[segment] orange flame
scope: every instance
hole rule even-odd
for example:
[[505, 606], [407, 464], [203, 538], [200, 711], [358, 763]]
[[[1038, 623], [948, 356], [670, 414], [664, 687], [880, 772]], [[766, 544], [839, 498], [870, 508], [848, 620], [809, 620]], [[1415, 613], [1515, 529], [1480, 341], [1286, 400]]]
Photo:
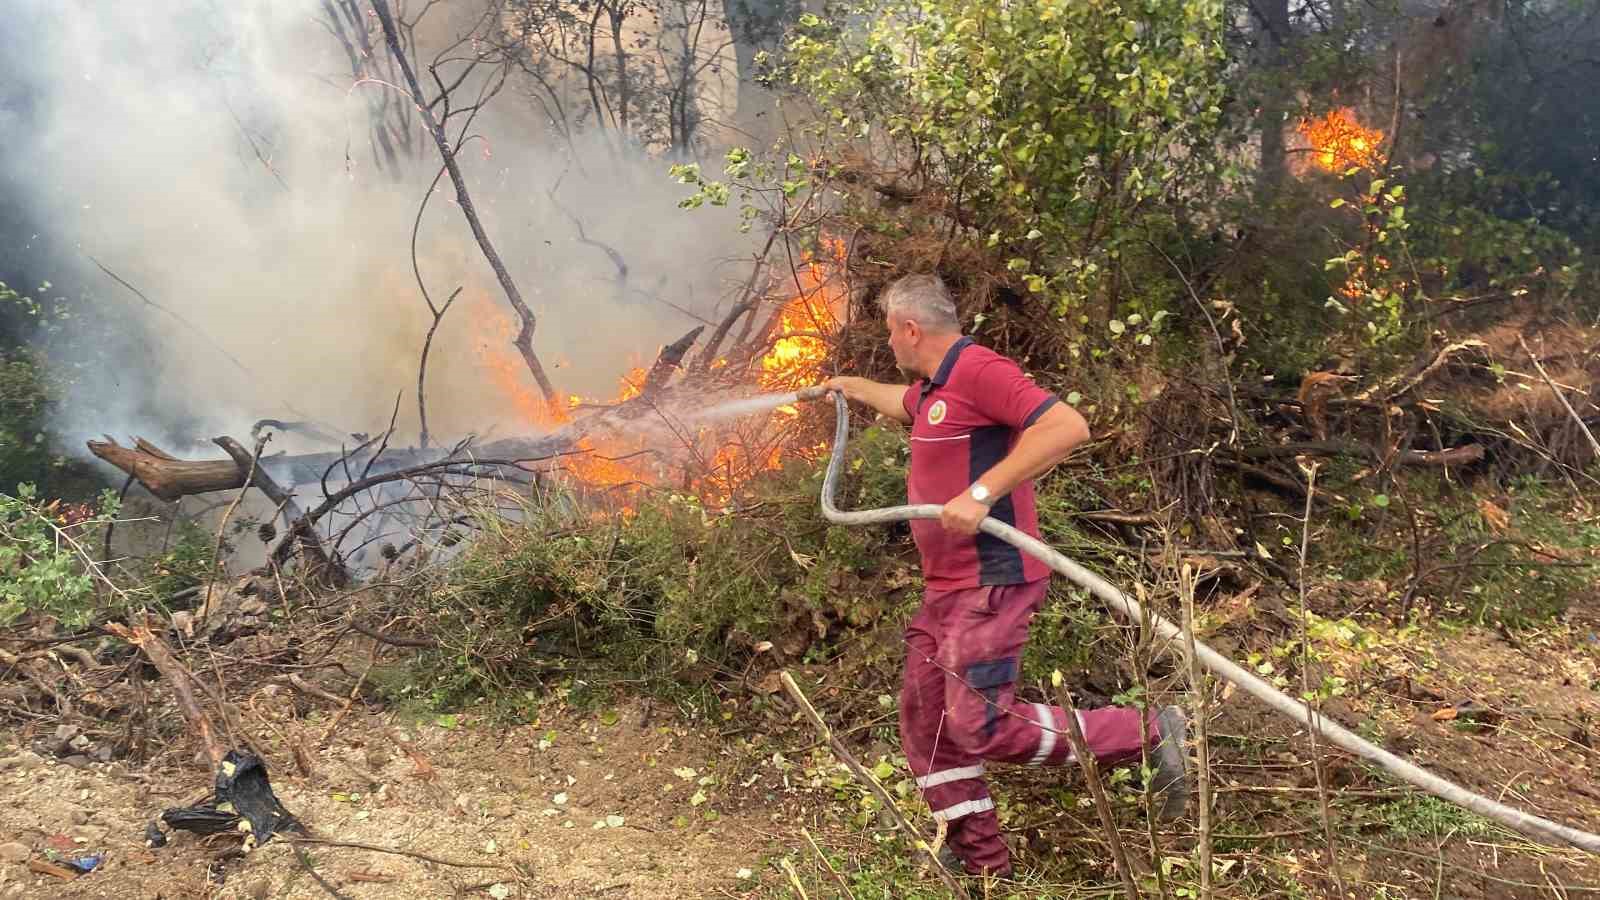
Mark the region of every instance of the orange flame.
[[1351, 108], [1341, 107], [1322, 116], [1302, 118], [1297, 124], [1296, 130], [1310, 145], [1311, 157], [1316, 166], [1327, 171], [1341, 171], [1354, 167], [1372, 170], [1381, 167], [1384, 162], [1382, 147], [1385, 134], [1382, 130], [1365, 128], [1360, 124]]
[[[590, 435], [579, 441], [576, 451], [555, 463], [580, 486], [592, 489], [620, 489], [623, 512], [631, 512], [637, 490], [647, 485], [690, 490], [709, 505], [726, 505], [756, 473], [780, 469], [787, 458], [815, 459], [826, 451], [826, 445], [796, 441], [799, 409], [786, 405], [765, 416], [730, 425], [702, 427], [692, 434], [676, 434], [692, 462], [664, 460], [641, 436], [624, 434]], [[796, 291], [771, 318], [771, 346], [749, 365], [753, 385], [765, 391], [789, 391], [820, 382], [844, 309], [845, 295], [836, 282], [846, 250], [842, 241], [824, 241], [821, 257], [809, 256], [787, 284]], [[586, 406], [610, 406], [641, 395], [648, 372], [637, 366], [621, 378], [614, 398], [604, 402], [571, 394], [564, 409], [552, 410], [529, 382], [521, 360], [509, 346], [514, 331], [508, 319], [489, 325], [482, 356], [489, 378], [519, 418], [550, 429], [570, 422]], [[709, 369], [726, 374], [733, 363], [726, 356], [713, 361]]]

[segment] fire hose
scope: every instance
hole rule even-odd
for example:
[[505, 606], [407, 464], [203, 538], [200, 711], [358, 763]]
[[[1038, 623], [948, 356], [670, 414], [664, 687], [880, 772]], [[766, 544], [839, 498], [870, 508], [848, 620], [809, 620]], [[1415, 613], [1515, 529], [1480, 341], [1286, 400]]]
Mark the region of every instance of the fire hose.
[[[1439, 798], [1504, 825], [1527, 836], [1600, 854], [1600, 835], [1582, 831], [1506, 805], [1463, 788], [1361, 738], [1305, 704], [1280, 691], [1196, 638], [1194, 642], [1196, 659], [1207, 671], [1245, 691], [1281, 714], [1401, 780]], [[1135, 624], [1148, 619], [1158, 636], [1170, 642], [1181, 639], [1183, 629], [1161, 616], [1149, 611], [1119, 589], [1042, 542], [990, 516], [979, 524], [980, 530], [1010, 544], [1047, 564], [1051, 569], [1092, 594]], [[845, 525], [869, 525], [941, 517], [941, 506], [934, 504], [906, 505], [845, 512], [835, 506], [838, 477], [848, 438], [849, 418], [845, 397], [835, 391], [836, 432], [821, 491], [821, 509], [827, 522]], [[809, 388], [798, 395], [803, 400], [821, 399], [826, 394], [823, 388]]]

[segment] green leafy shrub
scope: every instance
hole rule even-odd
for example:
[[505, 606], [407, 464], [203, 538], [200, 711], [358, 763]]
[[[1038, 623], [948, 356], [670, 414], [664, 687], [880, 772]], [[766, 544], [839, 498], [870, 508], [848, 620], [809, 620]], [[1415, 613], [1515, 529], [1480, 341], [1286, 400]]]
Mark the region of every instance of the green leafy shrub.
[[95, 608], [94, 579], [79, 549], [92, 540], [95, 530], [106, 527], [116, 515], [117, 499], [113, 493], [102, 494], [98, 510], [55, 502], [40, 504], [33, 484], [19, 484], [15, 497], [0, 493], [0, 624], [8, 624], [32, 611], [56, 616], [69, 627], [85, 624]]
[[[191, 521], [182, 521], [176, 527], [177, 539], [169, 549], [151, 562], [145, 586], [157, 598], [163, 598], [204, 583], [208, 576], [216, 546], [215, 537]], [[232, 548], [228, 541], [224, 541], [217, 558], [224, 560]]]
[[37, 359], [30, 353], [0, 351], [0, 484], [16, 484], [24, 481], [37, 482], [50, 466], [49, 444], [44, 421], [51, 394]]
[[[749, 485], [750, 498], [736, 515], [708, 509], [691, 495], [653, 494], [643, 498], [634, 514], [618, 520], [593, 516], [571, 497], [556, 495], [527, 506], [514, 524], [488, 511], [478, 518], [479, 531], [431, 590], [416, 601], [443, 646], [424, 657], [430, 693], [443, 703], [519, 693], [553, 663], [569, 669], [571, 659], [603, 661], [607, 670], [654, 678], [740, 671], [759, 642], [809, 630], [812, 641], [826, 641], [835, 628], [866, 624], [898, 608], [916, 578], [891, 562], [904, 548], [906, 528], [851, 528], [828, 525], [820, 516], [821, 462], [800, 460]], [[900, 431], [871, 427], [854, 439], [837, 499], [846, 508], [903, 503], [906, 444]], [[898, 573], [897, 588], [884, 591], [880, 575]]]

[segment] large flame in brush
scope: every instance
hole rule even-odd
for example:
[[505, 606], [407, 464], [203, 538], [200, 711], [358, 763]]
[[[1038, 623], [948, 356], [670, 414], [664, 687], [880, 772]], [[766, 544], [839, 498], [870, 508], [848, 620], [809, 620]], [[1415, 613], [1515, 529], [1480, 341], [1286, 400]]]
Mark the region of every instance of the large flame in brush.
[[1381, 167], [1384, 161], [1383, 151], [1384, 131], [1363, 127], [1350, 107], [1340, 107], [1320, 116], [1304, 117], [1297, 123], [1296, 131], [1309, 145], [1311, 163], [1326, 171], [1344, 171], [1354, 167], [1373, 169]]
[[[749, 479], [759, 472], [779, 469], [788, 458], [814, 458], [825, 451], [825, 444], [798, 439], [798, 408], [785, 406], [735, 422], [690, 427], [662, 425], [674, 446], [668, 453], [638, 434], [605, 433], [586, 436], [578, 443], [577, 452], [562, 458], [558, 464], [581, 488], [603, 490], [620, 500], [623, 511], [631, 510], [635, 491], [651, 486], [694, 493], [708, 504], [727, 504]], [[770, 303], [757, 311], [765, 337], [754, 356], [737, 347], [711, 364], [722, 379], [764, 392], [788, 392], [820, 382], [846, 304], [842, 283], [843, 242], [828, 241], [820, 254], [810, 254], [772, 290]], [[593, 407], [611, 406], [640, 396], [647, 371], [638, 365], [620, 378], [616, 394], [607, 400], [569, 395], [563, 407], [552, 409], [530, 383], [521, 359], [509, 347], [514, 325], [506, 319], [484, 343], [483, 362], [489, 378], [519, 419], [548, 430], [569, 424]]]

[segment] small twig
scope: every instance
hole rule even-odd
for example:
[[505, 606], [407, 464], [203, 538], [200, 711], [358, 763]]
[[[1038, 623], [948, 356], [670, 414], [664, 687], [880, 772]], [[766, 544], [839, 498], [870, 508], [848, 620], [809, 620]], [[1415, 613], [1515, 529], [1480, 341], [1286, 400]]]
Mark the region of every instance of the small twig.
[[191, 726], [199, 735], [215, 768], [221, 764], [225, 751], [217, 739], [214, 727], [199, 705], [193, 694], [194, 678], [176, 659], [163, 641], [153, 633], [147, 622], [130, 628], [119, 623], [108, 623], [105, 630], [141, 649], [170, 684], [180, 710]]
[[371, 651], [367, 665], [351, 690], [348, 698], [343, 706], [324, 731], [319, 740], [318, 745], [325, 746], [333, 733], [351, 709], [361, 689], [375, 665], [378, 653], [378, 645], [374, 644]]
[[[112, 538], [118, 520], [114, 517], [108, 522], [104, 537], [102, 551], [102, 559], [111, 560]], [[118, 495], [119, 511], [135, 478], [131, 473], [127, 477]]]
[[194, 621], [198, 625], [203, 625], [210, 611], [217, 570], [222, 544], [224, 543], [227, 525], [243, 498], [253, 484], [261, 453], [270, 438], [270, 434], [263, 434], [256, 442], [246, 470], [243, 484], [227, 508], [218, 526], [208, 570], [204, 597]]
[[286, 682], [302, 692], [331, 703], [337, 706], [344, 704], [344, 699], [310, 683], [297, 674], [292, 673], [272, 680]]
[[789, 859], [785, 857], [780, 862], [780, 866], [784, 871], [788, 877], [790, 882], [799, 896], [801, 900], [809, 900], [809, 897], [804, 888], [792, 863]]
[[877, 796], [896, 823], [926, 857], [945, 886], [953, 895], [964, 900], [969, 900], [967, 892], [938, 858], [935, 851], [917, 835], [892, 796], [854, 757], [835, 736], [787, 671], [781, 671], [780, 680], [788, 693], [854, 776]]
[[302, 848], [295, 846], [294, 851], [297, 860], [307, 873], [331, 896], [339, 900], [350, 900], [325, 880], [315, 869], [309, 857]]
[[1195, 618], [1194, 614], [1195, 572], [1190, 564], [1184, 562], [1179, 573], [1179, 592], [1183, 606], [1184, 628], [1189, 677], [1195, 700], [1194, 720], [1197, 748], [1198, 828], [1198, 850], [1200, 870], [1200, 900], [1209, 900], [1213, 895], [1212, 875], [1211, 806], [1207, 730], [1209, 691], [1195, 651]]
[[1140, 896], [1128, 858], [1118, 830], [1112, 808], [1099, 775], [1097, 763], [1084, 738], [1075, 707], [1058, 669], [1052, 676], [1058, 705], [1062, 707], [1066, 724], [1065, 732], [1073, 753], [1084, 773], [1085, 779], [1104, 830], [1107, 843], [1128, 900], [1139, 900]]
[[79, 873], [64, 867], [58, 866], [43, 860], [32, 859], [27, 862], [27, 869], [32, 873], [48, 875], [66, 881], [72, 881], [76, 879]]
[[412, 857], [427, 862], [459, 868], [498, 869], [511, 869], [512, 867], [504, 864], [474, 863], [448, 860], [413, 851], [356, 842], [338, 841], [312, 837], [292, 836], [285, 836], [292, 844], [307, 844], [365, 850]]
[[437, 648], [439, 644], [436, 639], [430, 638], [406, 637], [386, 634], [352, 621], [349, 626], [353, 630], [364, 635], [375, 641], [393, 646], [429, 649]]
[[1328, 871], [1341, 898], [1347, 896], [1339, 869], [1326, 776], [1322, 763], [1319, 742], [1321, 735], [1320, 699], [1310, 689], [1309, 627], [1306, 591], [1306, 564], [1318, 464], [1315, 460], [1301, 463], [1301, 470], [1306, 473], [1307, 481], [1301, 539], [1298, 550], [1299, 617], [1301, 653], [1300, 665], [1303, 696], [1309, 705], [1311, 726], [1308, 730], [1324, 835], [1328, 857]]
[[839, 887], [843, 895], [848, 900], [855, 900], [855, 896], [842, 876], [833, 866], [807, 829], [802, 828], [802, 835], [821, 861], [823, 866]]
[[1536, 370], [1586, 437], [1594, 453], [1596, 460], [1600, 460], [1600, 442], [1568, 400], [1563, 391], [1559, 389], [1543, 367], [1537, 356], [1533, 354], [1523, 337], [1519, 334], [1518, 338], [1521, 349], [1528, 354]]

